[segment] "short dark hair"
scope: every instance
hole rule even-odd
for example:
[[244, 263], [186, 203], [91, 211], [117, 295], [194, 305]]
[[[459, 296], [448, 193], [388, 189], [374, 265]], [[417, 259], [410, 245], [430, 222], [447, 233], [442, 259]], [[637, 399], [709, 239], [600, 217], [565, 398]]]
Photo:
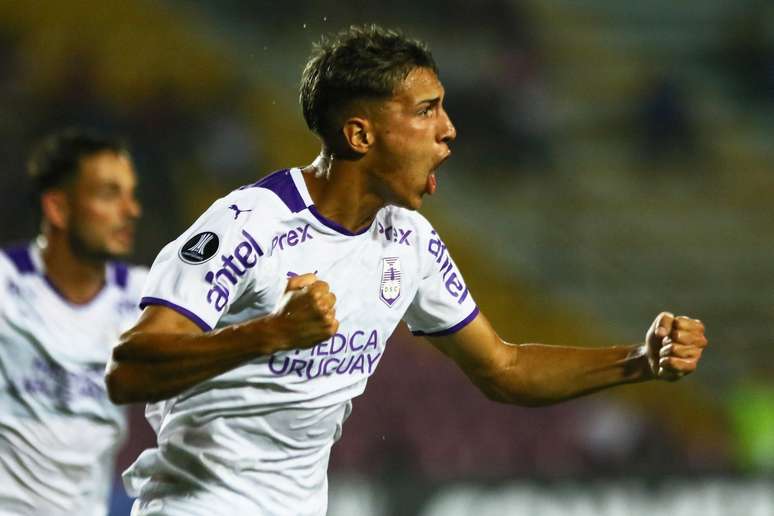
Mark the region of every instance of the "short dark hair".
[[399, 85], [414, 68], [427, 68], [437, 73], [437, 67], [430, 51], [424, 43], [407, 37], [397, 30], [385, 29], [376, 25], [349, 26], [333, 36], [325, 36], [315, 45], [303, 71], [300, 86], [300, 101], [307, 126], [327, 144], [337, 129], [334, 125], [336, 112], [353, 100], [368, 98], [386, 98], [391, 96]]
[[104, 152], [129, 155], [129, 148], [122, 139], [110, 136], [91, 130], [81, 128], [71, 127], [54, 133], [46, 137], [36, 145], [27, 163], [27, 172], [33, 183], [36, 193], [40, 194], [52, 188], [61, 187], [76, 177], [82, 159]]

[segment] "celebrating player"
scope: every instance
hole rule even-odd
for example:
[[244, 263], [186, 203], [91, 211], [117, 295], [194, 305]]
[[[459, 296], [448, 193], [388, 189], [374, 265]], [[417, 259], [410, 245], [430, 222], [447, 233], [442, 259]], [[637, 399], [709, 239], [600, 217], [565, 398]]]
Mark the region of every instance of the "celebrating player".
[[137, 319], [139, 295], [147, 270], [113, 261], [132, 250], [135, 223], [141, 211], [134, 194], [136, 180], [128, 151], [119, 141], [71, 128], [45, 139], [29, 161], [29, 172], [39, 194], [42, 217], [41, 234], [34, 242], [4, 249], [0, 256], [0, 407], [0, 514], [29, 515], [105, 515], [112, 484], [114, 457], [125, 430], [125, 415], [108, 398], [102, 377], [110, 354], [110, 342]]
[[138, 496], [133, 515], [247, 514], [324, 515], [327, 503], [327, 467], [330, 451], [351, 408], [351, 399], [361, 393], [385, 350], [387, 339], [402, 319], [416, 335], [425, 335], [460, 366], [474, 384], [494, 400], [529, 405], [551, 403], [623, 383], [659, 378], [672, 379], [693, 371], [707, 342], [700, 321], [667, 313], [657, 316], [641, 344], [607, 348], [583, 348], [507, 343], [498, 336], [480, 310], [440, 236], [418, 211], [424, 196], [436, 192], [438, 167], [449, 157], [456, 131], [443, 106], [444, 94], [432, 56], [423, 44], [377, 26], [351, 28], [317, 45], [302, 74], [301, 101], [306, 122], [322, 143], [321, 155], [309, 166], [278, 171], [215, 202], [183, 235], [159, 252], [142, 298], [143, 316], [115, 347], [107, 378], [109, 391], [115, 402], [150, 401], [147, 414], [158, 435], [158, 448], [145, 451], [124, 475], [129, 492]]

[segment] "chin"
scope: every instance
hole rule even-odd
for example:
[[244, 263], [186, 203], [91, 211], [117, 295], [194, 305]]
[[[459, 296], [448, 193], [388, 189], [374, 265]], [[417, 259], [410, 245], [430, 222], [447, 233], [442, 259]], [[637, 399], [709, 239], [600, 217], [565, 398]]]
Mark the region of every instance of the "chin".
[[131, 254], [134, 245], [130, 245], [122, 243], [112, 243], [114, 244], [105, 245], [101, 251], [103, 255], [109, 259], [119, 259], [123, 258]]
[[131, 254], [131, 253], [133, 249], [132, 247], [122, 247], [120, 248], [111, 250], [110, 253], [113, 257], [118, 258], [122, 258], [126, 257]]
[[401, 192], [400, 194], [394, 193], [386, 203], [387, 204], [403, 208], [414, 211], [418, 210], [422, 205], [424, 192], [415, 193]]
[[418, 196], [412, 199], [403, 199], [399, 201], [393, 203], [394, 205], [410, 210], [415, 211], [421, 208], [422, 204], [423, 204], [423, 200], [421, 196]]

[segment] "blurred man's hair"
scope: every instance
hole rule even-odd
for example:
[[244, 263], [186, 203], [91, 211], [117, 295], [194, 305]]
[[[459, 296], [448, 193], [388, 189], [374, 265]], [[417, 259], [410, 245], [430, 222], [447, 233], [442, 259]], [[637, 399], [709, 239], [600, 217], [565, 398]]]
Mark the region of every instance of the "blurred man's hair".
[[300, 100], [305, 120], [309, 128], [327, 144], [332, 145], [337, 137], [337, 116], [348, 103], [355, 100], [389, 98], [414, 68], [428, 68], [437, 73], [437, 66], [425, 43], [407, 37], [398, 31], [385, 29], [375, 25], [360, 26], [352, 26], [332, 36], [324, 36], [314, 47], [302, 74], [300, 89]]
[[62, 187], [71, 182], [77, 177], [81, 160], [103, 152], [108, 152], [129, 156], [129, 149], [123, 140], [90, 130], [79, 128], [67, 128], [48, 136], [39, 142], [31, 154], [27, 164], [27, 172], [33, 183], [36, 193], [40, 194], [52, 188]]

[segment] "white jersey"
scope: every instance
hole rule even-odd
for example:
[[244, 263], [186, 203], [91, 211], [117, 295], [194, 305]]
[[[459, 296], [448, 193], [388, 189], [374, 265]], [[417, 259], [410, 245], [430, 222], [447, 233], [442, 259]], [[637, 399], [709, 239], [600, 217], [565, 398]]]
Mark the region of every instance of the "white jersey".
[[193, 320], [205, 331], [265, 315], [275, 310], [285, 290], [288, 277], [311, 272], [329, 284], [337, 298], [336, 313], [341, 326], [333, 337], [308, 349], [279, 352], [259, 358], [195, 386], [180, 395], [148, 407], [146, 413], [158, 437], [158, 448], [145, 451], [123, 476], [128, 493], [138, 497], [133, 514], [193, 515], [240, 514], [295, 515], [324, 515], [327, 505], [327, 466], [330, 451], [351, 408], [350, 399], [361, 394], [385, 351], [386, 341], [402, 318], [415, 334], [450, 334], [474, 319], [479, 310], [444, 245], [426, 219], [416, 212], [391, 206], [380, 209], [371, 226], [355, 234], [322, 216], [313, 204], [299, 168], [276, 172], [255, 184], [233, 192], [215, 202], [184, 234], [161, 250], [152, 267], [140, 305], [164, 305]]
[[45, 275], [39, 247], [33, 244], [6, 249], [0, 255], [0, 515], [106, 515], [112, 483], [114, 458], [126, 428], [124, 411], [109, 401], [104, 382], [105, 367], [117, 336], [135, 321], [139, 313], [137, 305], [147, 269], [116, 263], [107, 264], [105, 285], [93, 300], [83, 305], [71, 304], [61, 296]]

